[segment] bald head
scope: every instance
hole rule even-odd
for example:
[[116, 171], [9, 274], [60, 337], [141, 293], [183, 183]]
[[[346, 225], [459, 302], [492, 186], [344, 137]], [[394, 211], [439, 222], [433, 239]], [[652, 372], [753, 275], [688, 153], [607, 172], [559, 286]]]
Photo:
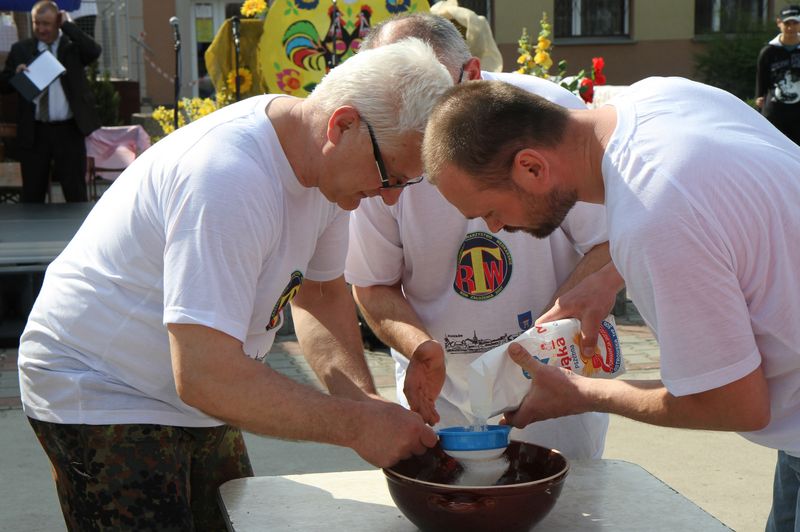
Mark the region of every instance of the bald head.
[[417, 12], [393, 17], [373, 27], [361, 45], [361, 49], [367, 49], [374, 48], [395, 42], [410, 37], [415, 37], [429, 44], [433, 49], [440, 61], [448, 70], [457, 74], [462, 65], [469, 61], [472, 57], [467, 44], [463, 37], [456, 27], [446, 18], [428, 13]]
[[32, 16], [42, 12], [51, 12], [57, 14], [59, 13], [59, 8], [56, 2], [49, 0], [42, 0], [35, 3], [32, 7], [31, 12]]

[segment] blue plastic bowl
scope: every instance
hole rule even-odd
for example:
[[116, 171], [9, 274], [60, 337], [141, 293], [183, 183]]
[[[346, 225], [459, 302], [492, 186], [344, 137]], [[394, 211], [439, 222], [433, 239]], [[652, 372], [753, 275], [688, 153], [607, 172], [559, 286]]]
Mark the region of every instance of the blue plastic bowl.
[[487, 425], [485, 431], [476, 431], [469, 427], [458, 426], [441, 429], [437, 431], [441, 445], [444, 450], [460, 451], [471, 451], [504, 448], [509, 445], [509, 434], [512, 428], [507, 425]]

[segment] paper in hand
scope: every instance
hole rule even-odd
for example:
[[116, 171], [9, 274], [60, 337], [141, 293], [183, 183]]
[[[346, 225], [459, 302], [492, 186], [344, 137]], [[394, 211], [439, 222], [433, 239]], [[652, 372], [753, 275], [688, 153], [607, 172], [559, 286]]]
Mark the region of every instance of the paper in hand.
[[27, 70], [22, 71], [13, 76], [10, 81], [11, 85], [28, 101], [33, 101], [39, 94], [62, 74], [67, 70], [56, 58], [50, 51], [44, 51], [38, 56], [27, 66]]

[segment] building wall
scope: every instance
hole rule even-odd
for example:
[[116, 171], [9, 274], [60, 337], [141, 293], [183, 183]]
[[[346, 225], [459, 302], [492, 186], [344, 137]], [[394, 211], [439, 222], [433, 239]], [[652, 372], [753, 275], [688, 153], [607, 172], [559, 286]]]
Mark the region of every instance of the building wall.
[[[605, 74], [610, 85], [626, 85], [648, 76], [659, 75], [694, 76], [694, 55], [703, 50], [703, 43], [694, 40], [694, 0], [674, 0], [668, 3], [661, 0], [630, 0], [631, 9], [630, 18], [630, 38], [612, 38], [553, 39], [553, 58], [555, 63], [563, 59], [567, 61], [569, 74], [591, 68], [592, 57], [602, 56], [605, 60]], [[505, 0], [495, 3], [495, 38], [503, 57], [505, 72], [517, 69], [518, 41], [523, 25], [534, 38], [539, 32], [542, 13], [546, 11], [551, 23], [553, 18], [553, 0]]]
[[[175, 59], [173, 35], [169, 20], [173, 16], [179, 16], [176, 12], [176, 2], [172, 1], [157, 2], [153, 1], [143, 1], [142, 6], [142, 27], [146, 43], [155, 53], [146, 53], [148, 59], [144, 61], [144, 70], [146, 78], [146, 92], [142, 95], [149, 98], [153, 105], [171, 104], [174, 100], [174, 89]], [[182, 34], [182, 57], [187, 55], [188, 42]]]
[[128, 6], [128, 21], [127, 21], [129, 37], [128, 46], [129, 78], [139, 82], [139, 92], [142, 97], [147, 94], [147, 78], [145, 68], [145, 53], [148, 51], [139, 43], [143, 43], [142, 37], [144, 36], [144, 22], [143, 3], [150, 3], [143, 0], [127, 0]]
[[[694, 55], [702, 51], [703, 44], [684, 39], [676, 40], [642, 41], [624, 45], [604, 44], [557, 46], [553, 54], [556, 61], [564, 59], [568, 65], [567, 74], [573, 74], [582, 69], [590, 70], [592, 57], [603, 57], [606, 65], [604, 71], [609, 85], [627, 85], [648, 76], [677, 76], [694, 78]], [[504, 65], [515, 66], [516, 56], [516, 43], [513, 47], [501, 45], [500, 49], [504, 59]], [[503, 67], [507, 71], [513, 69]], [[555, 73], [555, 67], [550, 71]]]
[[632, 6], [632, 19], [631, 28], [632, 38], [639, 41], [684, 40], [690, 40], [694, 38], [694, 12], [695, 4], [694, 0], [674, 0], [667, 2], [656, 0], [637, 0], [629, 2]]

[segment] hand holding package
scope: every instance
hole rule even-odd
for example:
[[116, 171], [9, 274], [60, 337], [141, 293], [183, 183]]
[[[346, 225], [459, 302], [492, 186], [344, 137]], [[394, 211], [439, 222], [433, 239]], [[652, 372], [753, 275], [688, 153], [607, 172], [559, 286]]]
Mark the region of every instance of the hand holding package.
[[[586, 358], [581, 352], [580, 322], [576, 319], [564, 319], [537, 325], [519, 335], [513, 342], [518, 343], [541, 363], [558, 366], [587, 377], [612, 378], [622, 374], [625, 370], [613, 316], [609, 315], [602, 321], [594, 354]], [[468, 379], [472, 414], [479, 419], [487, 419], [503, 412], [515, 410], [531, 387], [531, 377], [507, 355], [507, 349], [511, 341], [486, 352], [470, 364]]]

